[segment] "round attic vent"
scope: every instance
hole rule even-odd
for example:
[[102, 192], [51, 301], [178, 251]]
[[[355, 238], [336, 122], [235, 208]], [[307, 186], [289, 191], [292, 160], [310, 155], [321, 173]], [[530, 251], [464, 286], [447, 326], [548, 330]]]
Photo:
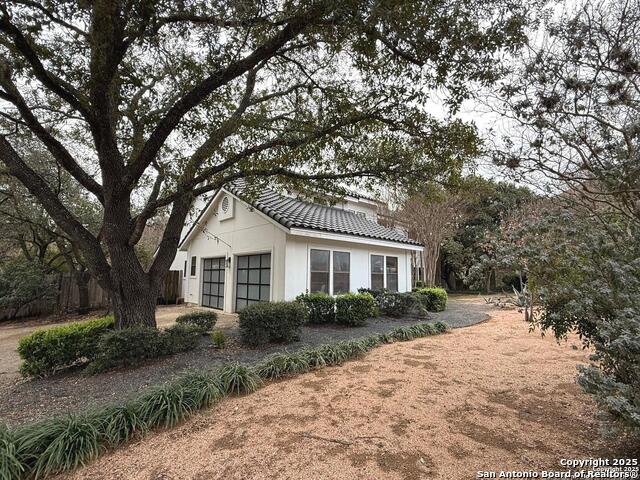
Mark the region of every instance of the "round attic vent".
[[221, 205], [221, 209], [223, 213], [227, 213], [229, 209], [229, 197], [225, 196], [222, 200]]

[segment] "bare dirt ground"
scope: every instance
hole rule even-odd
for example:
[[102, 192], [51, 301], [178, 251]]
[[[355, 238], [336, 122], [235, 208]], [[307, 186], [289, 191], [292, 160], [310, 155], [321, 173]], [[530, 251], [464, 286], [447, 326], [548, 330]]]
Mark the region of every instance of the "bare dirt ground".
[[478, 470], [559, 470], [558, 459], [610, 455], [610, 450], [599, 435], [592, 402], [575, 383], [576, 364], [586, 362], [587, 353], [573, 347], [575, 340], [559, 345], [551, 338], [528, 332], [528, 326], [515, 311], [494, 311], [489, 321], [444, 335], [379, 347], [362, 359], [271, 384], [250, 395], [226, 399], [213, 409], [200, 414], [176, 428], [153, 434], [107, 455], [92, 464], [63, 478], [72, 479], [375, 479], [471, 479]]

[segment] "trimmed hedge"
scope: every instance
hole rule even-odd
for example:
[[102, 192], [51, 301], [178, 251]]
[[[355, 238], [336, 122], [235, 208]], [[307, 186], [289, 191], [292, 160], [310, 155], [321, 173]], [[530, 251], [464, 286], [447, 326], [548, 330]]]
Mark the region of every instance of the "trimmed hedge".
[[114, 368], [136, 366], [146, 360], [190, 350], [196, 347], [202, 332], [201, 328], [192, 324], [177, 324], [164, 330], [142, 326], [108, 332], [103, 335], [97, 344], [95, 358], [87, 367], [87, 372], [96, 373]]
[[437, 312], [445, 311], [446, 307], [448, 298], [447, 292], [443, 288], [435, 287], [430, 287], [428, 288], [420, 288], [415, 290], [415, 292], [423, 296], [425, 299], [426, 304], [425, 305], [428, 311]]
[[200, 329], [203, 334], [212, 331], [217, 321], [217, 314], [212, 311], [198, 311], [194, 312], [188, 313], [179, 316], [175, 319], [177, 324], [191, 325]]
[[296, 301], [300, 302], [307, 308], [308, 316], [308, 322], [314, 324], [323, 324], [335, 322], [336, 315], [335, 310], [336, 302], [335, 298], [325, 293], [305, 293], [297, 296]]
[[307, 321], [307, 309], [302, 303], [295, 302], [263, 302], [248, 306], [239, 313], [239, 324], [242, 342], [251, 346], [257, 346], [272, 342], [290, 342], [299, 339], [300, 327]]
[[362, 293], [370, 293], [375, 299], [381, 314], [392, 317], [400, 317], [408, 315], [419, 317], [426, 317], [428, 314], [427, 302], [426, 297], [414, 292], [406, 292], [404, 293], [394, 292], [384, 289], [380, 290], [358, 289]]
[[23, 362], [20, 367], [21, 373], [26, 376], [41, 376], [50, 374], [60, 369], [72, 366], [77, 363], [93, 359], [96, 353], [96, 347], [101, 336], [107, 332], [112, 331], [114, 327], [113, 317], [106, 317], [45, 329], [40, 329], [20, 339], [17, 350]]
[[367, 319], [377, 315], [377, 305], [373, 296], [367, 293], [360, 293], [356, 294], [350, 293], [336, 297], [336, 323], [349, 326], [360, 326], [365, 325]]
[[104, 407], [84, 414], [73, 414], [56, 417], [12, 429], [0, 424], [0, 478], [15, 479], [37, 478], [73, 469], [94, 459], [109, 449], [116, 447], [135, 437], [140, 437], [152, 429], [170, 427], [186, 419], [199, 410], [211, 407], [225, 395], [250, 393], [260, 387], [262, 380], [286, 377], [330, 365], [336, 365], [361, 356], [379, 345], [442, 333], [449, 329], [443, 322], [421, 323], [396, 329], [392, 332], [324, 345], [291, 353], [285, 352], [268, 357], [258, 365], [232, 363], [224, 365], [215, 372], [190, 372], [169, 383], [149, 389], [138, 397], [121, 404]]

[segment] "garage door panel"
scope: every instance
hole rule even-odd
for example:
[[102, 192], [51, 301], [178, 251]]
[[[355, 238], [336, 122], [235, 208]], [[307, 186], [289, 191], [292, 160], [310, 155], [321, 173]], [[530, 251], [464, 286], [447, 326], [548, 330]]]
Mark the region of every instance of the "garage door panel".
[[220, 309], [224, 309], [224, 288], [225, 268], [224, 270], [225, 261], [224, 257], [209, 259], [203, 259], [202, 305], [213, 308]]
[[237, 258], [236, 283], [236, 311], [241, 310], [247, 306], [263, 301], [270, 301], [271, 263], [271, 254], [242, 255]]

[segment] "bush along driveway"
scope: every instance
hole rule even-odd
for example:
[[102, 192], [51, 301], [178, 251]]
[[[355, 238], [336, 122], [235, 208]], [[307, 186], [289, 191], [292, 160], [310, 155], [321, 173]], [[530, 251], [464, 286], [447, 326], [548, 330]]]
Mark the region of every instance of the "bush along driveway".
[[0, 479], [14, 479], [44, 476], [76, 468], [96, 458], [102, 453], [152, 429], [173, 426], [201, 409], [210, 407], [226, 395], [250, 393], [258, 389], [262, 382], [281, 378], [328, 366], [341, 364], [351, 359], [360, 357], [379, 345], [444, 333], [450, 328], [444, 322], [421, 322], [395, 328], [389, 332], [364, 336], [357, 339], [301, 349], [294, 352], [281, 352], [264, 357], [259, 363], [253, 365], [236, 362], [226, 363], [214, 371], [194, 371], [145, 392], [129, 400], [84, 413], [63, 415], [15, 428], [0, 428]]
[[[138, 367], [114, 370], [95, 375], [86, 375], [73, 370], [46, 378], [16, 381], [14, 376], [11, 381], [0, 382], [0, 418], [11, 425], [16, 425], [57, 414], [89, 407], [95, 408], [107, 403], [126, 400], [132, 393], [138, 392], [148, 387], [166, 382], [188, 370], [197, 369], [210, 369], [228, 362], [256, 363], [268, 355], [281, 351], [285, 348], [290, 352], [327, 343], [332, 343], [390, 331], [399, 326], [410, 325], [423, 320], [412, 318], [402, 318], [378, 317], [367, 321], [365, 326], [349, 328], [338, 325], [306, 325], [302, 327], [299, 341], [286, 345], [275, 344], [256, 349], [245, 348], [240, 341], [237, 323], [223, 322], [222, 328], [227, 338], [227, 345], [224, 349], [215, 348], [211, 340], [202, 336], [198, 347], [194, 350], [146, 362]], [[453, 328], [469, 326], [486, 320], [491, 307], [486, 305], [480, 297], [451, 297], [446, 311], [431, 314], [430, 318], [435, 321], [441, 321]]]

